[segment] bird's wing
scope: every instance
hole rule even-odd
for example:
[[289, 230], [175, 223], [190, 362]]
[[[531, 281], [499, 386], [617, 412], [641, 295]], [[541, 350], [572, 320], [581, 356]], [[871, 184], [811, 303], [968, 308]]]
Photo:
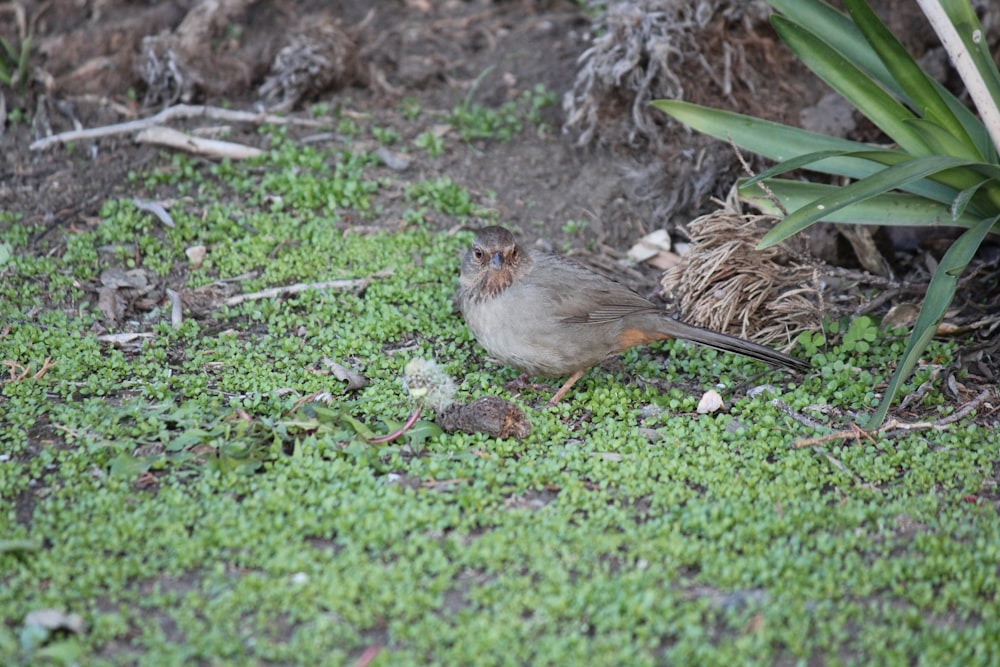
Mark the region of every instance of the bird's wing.
[[534, 287], [545, 294], [554, 314], [565, 322], [599, 324], [617, 321], [626, 316], [660, 310], [655, 305], [621, 284], [597, 274], [569, 260], [550, 256], [542, 256], [535, 259], [535, 268], [544, 270], [533, 270], [529, 278]]

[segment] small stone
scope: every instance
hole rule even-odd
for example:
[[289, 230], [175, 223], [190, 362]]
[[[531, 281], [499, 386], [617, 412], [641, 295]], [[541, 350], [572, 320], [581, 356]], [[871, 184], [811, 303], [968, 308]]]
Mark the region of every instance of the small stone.
[[185, 249], [185, 253], [190, 263], [192, 268], [196, 269], [201, 267], [207, 253], [207, 248], [203, 245], [195, 245], [197, 246], [192, 246]]
[[724, 402], [720, 394], [714, 390], [710, 390], [705, 392], [698, 404], [697, 411], [700, 414], [706, 414], [716, 412], [724, 407]]

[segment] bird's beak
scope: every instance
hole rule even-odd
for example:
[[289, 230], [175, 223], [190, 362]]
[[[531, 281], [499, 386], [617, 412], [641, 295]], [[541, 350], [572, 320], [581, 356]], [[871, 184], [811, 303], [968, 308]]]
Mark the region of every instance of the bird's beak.
[[491, 267], [497, 270], [501, 269], [502, 265], [502, 258], [501, 253], [495, 252], [491, 257]]

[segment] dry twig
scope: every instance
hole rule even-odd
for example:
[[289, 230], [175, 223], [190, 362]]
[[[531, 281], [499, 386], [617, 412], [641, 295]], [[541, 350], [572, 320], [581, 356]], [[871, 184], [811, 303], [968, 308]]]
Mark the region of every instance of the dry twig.
[[233, 110], [207, 106], [182, 104], [170, 107], [148, 118], [100, 127], [64, 132], [35, 141], [30, 146], [30, 150], [43, 150], [55, 144], [94, 139], [144, 130], [157, 125], [161, 125], [178, 119], [199, 118], [206, 118], [231, 122], [242, 122], [258, 124], [293, 124], [314, 127], [323, 126], [322, 122], [309, 119], [291, 118], [283, 116], [257, 112]]
[[[987, 388], [954, 413], [938, 420], [909, 423], [892, 418], [875, 431], [865, 431], [853, 423], [849, 429], [837, 431], [820, 436], [799, 440], [791, 446], [795, 449], [809, 447], [852, 438], [860, 442], [861, 436], [873, 440], [873, 434], [884, 434], [888, 435], [897, 431], [943, 430], [952, 424], [966, 417], [980, 406], [994, 393], [994, 389]], [[820, 426], [800, 414], [801, 419], [796, 419], [814, 426]], [[785, 412], [791, 415], [790, 408]]]
[[314, 289], [318, 290], [327, 289], [349, 289], [353, 288], [361, 290], [365, 289], [374, 278], [380, 278], [391, 274], [391, 270], [383, 270], [365, 278], [359, 279], [347, 279], [309, 283], [298, 283], [291, 285], [275, 287], [252, 293], [235, 295], [226, 299], [223, 303], [228, 306], [236, 305], [243, 302], [251, 300], [267, 299], [291, 295]]
[[141, 131], [136, 137], [136, 143], [146, 143], [165, 146], [212, 158], [226, 158], [238, 160], [260, 156], [264, 152], [260, 149], [232, 142], [195, 137], [171, 128], [160, 126], [154, 126]]
[[24, 366], [12, 360], [4, 360], [0, 365], [7, 366], [10, 377], [3, 384], [18, 382], [25, 380], [30, 375], [33, 380], [40, 380], [52, 368], [59, 362], [52, 362], [51, 357], [47, 357], [43, 362], [42, 367], [32, 375], [32, 368], [31, 364]]

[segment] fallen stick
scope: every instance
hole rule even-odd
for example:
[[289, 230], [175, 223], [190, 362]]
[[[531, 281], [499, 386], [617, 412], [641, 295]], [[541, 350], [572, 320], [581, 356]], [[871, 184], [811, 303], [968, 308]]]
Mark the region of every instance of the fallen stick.
[[233, 122], [244, 122], [258, 124], [270, 123], [275, 124], [294, 124], [315, 127], [324, 126], [323, 122], [310, 119], [297, 119], [260, 112], [240, 111], [200, 105], [177, 105], [167, 108], [151, 117], [122, 123], [86, 129], [69, 131], [47, 137], [34, 142], [28, 147], [32, 150], [43, 150], [55, 144], [92, 139], [140, 131], [178, 119], [203, 118]]
[[290, 285], [270, 288], [258, 292], [235, 295], [226, 299], [223, 304], [229, 306], [236, 305], [246, 301], [272, 298], [296, 294], [313, 289], [319, 290], [326, 289], [365, 289], [372, 279], [391, 275], [391, 270], [385, 270], [361, 279], [347, 279], [310, 283], [298, 283]]
[[136, 138], [136, 142], [167, 146], [199, 155], [215, 158], [228, 158], [236, 160], [245, 159], [259, 156], [264, 152], [257, 148], [232, 142], [195, 137], [171, 128], [160, 126], [155, 126], [141, 131]]
[[850, 429], [833, 432], [820, 436], [799, 440], [791, 445], [793, 449], [812, 447], [830, 442], [854, 438], [859, 441], [862, 436], [872, 439], [872, 434], [880, 434], [887, 435], [897, 431], [944, 430], [954, 423], [964, 418], [973, 412], [993, 394], [993, 390], [988, 388], [983, 391], [954, 413], [932, 422], [927, 421], [908, 423], [894, 418], [889, 420], [879, 428], [873, 431], [865, 431], [854, 425]]

